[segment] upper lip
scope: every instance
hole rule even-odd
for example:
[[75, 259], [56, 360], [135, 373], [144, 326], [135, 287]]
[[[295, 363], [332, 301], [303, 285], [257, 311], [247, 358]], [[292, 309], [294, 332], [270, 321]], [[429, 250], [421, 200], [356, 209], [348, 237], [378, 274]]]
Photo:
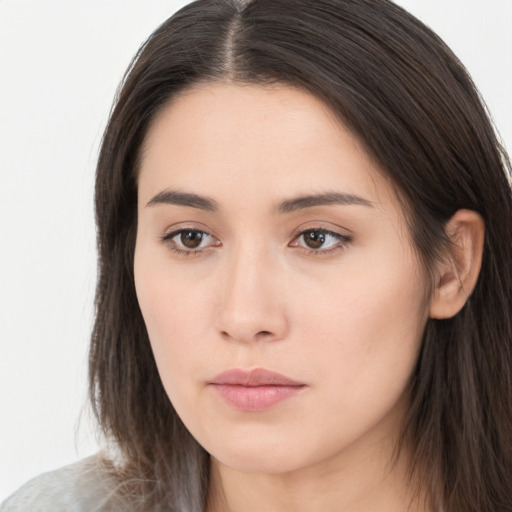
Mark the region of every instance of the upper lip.
[[304, 383], [299, 382], [276, 372], [262, 368], [250, 369], [251, 370], [245, 369], [235, 368], [219, 373], [209, 384], [231, 385], [235, 385], [251, 387], [270, 385], [279, 386], [304, 386]]

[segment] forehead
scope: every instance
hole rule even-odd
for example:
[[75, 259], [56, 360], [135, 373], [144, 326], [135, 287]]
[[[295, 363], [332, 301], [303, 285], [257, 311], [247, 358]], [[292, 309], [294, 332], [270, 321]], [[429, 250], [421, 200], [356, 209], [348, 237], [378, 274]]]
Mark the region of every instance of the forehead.
[[232, 84], [206, 84], [183, 92], [160, 111], [149, 129], [142, 149], [138, 192], [143, 199], [168, 187], [177, 188], [232, 201], [257, 197], [271, 201], [307, 192], [329, 192], [332, 188], [347, 194], [365, 195], [371, 202], [393, 194], [390, 182], [365, 151], [356, 137], [349, 131], [323, 102], [307, 92], [283, 85], [265, 86]]

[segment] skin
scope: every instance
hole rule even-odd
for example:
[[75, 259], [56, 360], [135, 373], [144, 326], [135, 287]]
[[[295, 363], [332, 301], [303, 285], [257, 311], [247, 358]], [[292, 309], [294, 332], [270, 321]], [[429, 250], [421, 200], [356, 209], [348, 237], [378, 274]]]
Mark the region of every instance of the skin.
[[[405, 460], [390, 463], [408, 400], [409, 384], [431, 305], [426, 295], [426, 278], [413, 247], [407, 225], [390, 182], [348, 129], [338, 122], [324, 104], [307, 93], [285, 86], [206, 84], [183, 93], [161, 111], [149, 130], [143, 147], [139, 179], [138, 227], [134, 266], [136, 290], [162, 381], [172, 403], [190, 432], [213, 457], [209, 511], [410, 511]], [[217, 374], [230, 368], [268, 368], [305, 384], [298, 394], [262, 412], [242, 412], [229, 405], [208, 385]], [[278, 204], [298, 197], [327, 193], [349, 194], [364, 200], [357, 204], [325, 204], [279, 213]], [[198, 208], [198, 203], [169, 204], [154, 198], [169, 190], [205, 196], [215, 202], [216, 212]], [[184, 245], [180, 230], [198, 230], [204, 233], [196, 252]], [[312, 248], [303, 230], [318, 238], [320, 228], [328, 231], [322, 244]]]

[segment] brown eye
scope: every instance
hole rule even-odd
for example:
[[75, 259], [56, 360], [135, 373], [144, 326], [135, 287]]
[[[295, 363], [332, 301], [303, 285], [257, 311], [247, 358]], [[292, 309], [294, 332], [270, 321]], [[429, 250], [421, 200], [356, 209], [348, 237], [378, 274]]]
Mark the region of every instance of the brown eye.
[[222, 245], [216, 238], [207, 232], [198, 229], [188, 228], [176, 230], [162, 237], [162, 240], [166, 246], [174, 252], [180, 255], [196, 255], [212, 247], [218, 247]]
[[290, 244], [291, 247], [297, 247], [309, 250], [310, 254], [325, 255], [344, 248], [352, 241], [352, 237], [330, 230], [319, 228], [303, 230]]
[[180, 241], [182, 245], [188, 249], [196, 249], [200, 246], [205, 234], [205, 233], [200, 231], [194, 230], [183, 230], [180, 235]]
[[314, 249], [320, 249], [326, 241], [326, 232], [318, 230], [310, 230], [312, 231], [307, 231], [302, 234], [305, 245], [309, 248]]

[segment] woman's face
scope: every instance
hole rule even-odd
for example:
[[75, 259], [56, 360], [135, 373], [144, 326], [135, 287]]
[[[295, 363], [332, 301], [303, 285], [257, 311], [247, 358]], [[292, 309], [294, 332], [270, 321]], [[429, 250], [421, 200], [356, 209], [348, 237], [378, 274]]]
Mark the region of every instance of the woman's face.
[[317, 98], [290, 87], [209, 84], [186, 92], [162, 110], [150, 129], [143, 148], [140, 173], [135, 272], [137, 294], [163, 385], [179, 416], [195, 438], [223, 465], [246, 471], [284, 472], [330, 461], [341, 461], [361, 451], [371, 457], [394, 441], [407, 404], [407, 391], [428, 314], [424, 275], [414, 251], [408, 229], [391, 184], [353, 136]]

